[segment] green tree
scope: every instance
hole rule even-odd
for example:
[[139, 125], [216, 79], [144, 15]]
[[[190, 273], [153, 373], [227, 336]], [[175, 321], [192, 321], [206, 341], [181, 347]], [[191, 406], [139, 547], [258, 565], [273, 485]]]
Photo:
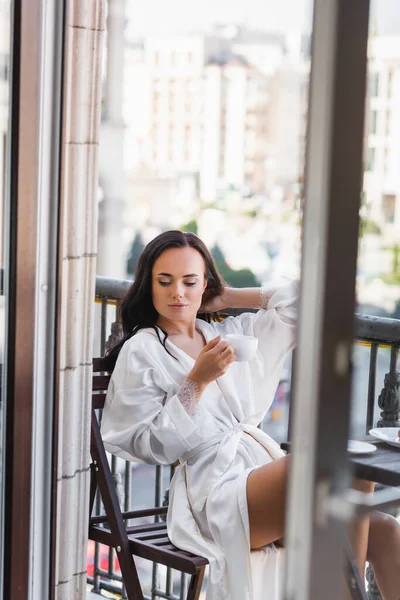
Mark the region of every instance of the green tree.
[[185, 224], [180, 227], [180, 230], [184, 232], [188, 232], [193, 233], [197, 235], [198, 233], [198, 226], [197, 221], [193, 219], [194, 220], [192, 220]]
[[400, 247], [398, 244], [394, 244], [392, 248], [392, 273], [395, 278], [400, 278], [399, 265], [400, 267]]
[[144, 248], [144, 245], [141, 234], [137, 233], [132, 243], [129, 254], [127, 260], [127, 270], [128, 274], [132, 276], [135, 274], [137, 263], [142, 252]]
[[361, 218], [360, 221], [359, 234], [361, 238], [364, 234], [370, 234], [379, 235], [381, 234], [381, 230], [377, 223], [371, 219]]
[[237, 270], [232, 269], [227, 263], [221, 248], [217, 245], [210, 249], [218, 269], [222, 276], [229, 285], [240, 288], [243, 287], [255, 287], [259, 285], [253, 272], [248, 268]]
[[400, 301], [398, 301], [395, 306], [395, 308], [391, 316], [391, 317], [395, 319], [399, 319], [400, 321]]

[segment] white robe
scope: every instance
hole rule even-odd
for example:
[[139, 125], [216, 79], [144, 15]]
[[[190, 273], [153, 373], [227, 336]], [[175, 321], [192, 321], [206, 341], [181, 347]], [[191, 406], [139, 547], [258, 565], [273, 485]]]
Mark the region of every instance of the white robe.
[[207, 323], [197, 319], [196, 325], [207, 341], [219, 334], [240, 333], [257, 337], [259, 341], [256, 357], [250, 362], [233, 363], [225, 374], [206, 388], [201, 397], [196, 412], [192, 417], [179, 400], [178, 393], [195, 361], [167, 339], [166, 346], [176, 359], [169, 355], [158, 339], [153, 329], [142, 330], [125, 343], [119, 355], [108, 390], [102, 422], [102, 436], [107, 450], [125, 459], [155, 464], [169, 464], [181, 460], [170, 486], [167, 523], [170, 540], [179, 548], [207, 558], [210, 564], [210, 574], [207, 589], [207, 600], [279, 600], [281, 596], [282, 550], [272, 544], [251, 552], [246, 494], [246, 480], [252, 470], [283, 455], [278, 445], [257, 426], [263, 419], [272, 402], [282, 371], [285, 355], [293, 348], [297, 308], [298, 286], [297, 281], [278, 286], [269, 286], [270, 298], [265, 309], [228, 318], [220, 323]]

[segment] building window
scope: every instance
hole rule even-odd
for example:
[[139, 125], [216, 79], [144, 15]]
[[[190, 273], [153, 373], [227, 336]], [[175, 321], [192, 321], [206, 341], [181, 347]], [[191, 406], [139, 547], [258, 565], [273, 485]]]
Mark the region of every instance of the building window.
[[377, 97], [379, 93], [379, 73], [375, 73], [377, 72], [371, 74], [370, 79], [369, 92], [370, 90], [370, 97]]
[[396, 196], [393, 194], [382, 194], [382, 211], [385, 222], [389, 224], [393, 224], [395, 215], [395, 206]]
[[392, 91], [393, 75], [393, 71], [390, 69], [388, 72], [388, 91], [387, 96], [390, 98], [392, 95]]
[[377, 132], [377, 112], [376, 110], [372, 110], [370, 114], [370, 134], [376, 134]]
[[389, 137], [391, 132], [391, 111], [389, 110], [387, 110], [386, 115], [386, 137]]
[[376, 149], [374, 148], [368, 148], [367, 155], [367, 159], [366, 170], [369, 171], [374, 171], [375, 167]]

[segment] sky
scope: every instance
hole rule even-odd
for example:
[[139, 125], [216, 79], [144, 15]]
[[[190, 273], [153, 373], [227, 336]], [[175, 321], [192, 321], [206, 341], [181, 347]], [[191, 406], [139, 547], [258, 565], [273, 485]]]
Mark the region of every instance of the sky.
[[[126, 0], [126, 4], [129, 21], [129, 32], [133, 35], [144, 35], [150, 33], [191, 32], [195, 29], [203, 30], [216, 22], [244, 23], [249, 26], [270, 31], [275, 30], [285, 31], [294, 30], [310, 31], [312, 0], [145, 0], [140, 2], [136, 0]], [[376, 23], [377, 33], [400, 34], [400, 0], [371, 0], [371, 19]]]

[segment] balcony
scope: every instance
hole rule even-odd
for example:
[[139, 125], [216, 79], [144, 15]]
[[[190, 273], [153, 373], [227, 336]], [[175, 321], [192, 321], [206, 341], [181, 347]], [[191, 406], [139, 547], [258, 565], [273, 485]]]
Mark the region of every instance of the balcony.
[[[399, 390], [400, 376], [397, 370], [397, 358], [400, 341], [400, 321], [371, 316], [355, 315], [355, 341], [353, 355], [353, 401], [351, 425], [351, 436], [362, 439], [373, 426], [400, 426], [400, 399]], [[169, 482], [173, 474], [173, 467], [130, 464], [110, 455], [110, 462], [121, 505], [125, 510], [137, 510], [150, 506], [162, 506], [166, 499]], [[122, 329], [116, 315], [116, 309], [131, 281], [96, 277], [96, 301], [98, 308], [96, 327], [97, 337], [95, 355], [103, 354], [106, 347], [118, 339]], [[88, 583], [88, 598], [95, 600], [101, 593], [116, 594], [125, 598], [122, 581], [114, 551], [89, 542]], [[176, 600], [185, 598], [186, 578], [167, 569], [140, 559], [135, 559], [147, 600], [161, 598]], [[260, 426], [279, 442], [289, 438], [290, 424], [289, 398], [290, 394], [290, 364], [288, 364], [288, 379], [281, 382], [280, 390], [284, 393], [275, 398], [278, 419], [271, 419], [268, 414]], [[371, 600], [378, 600], [380, 596], [372, 579], [369, 585]], [[95, 503], [96, 514], [100, 514], [101, 503], [98, 497]]]

